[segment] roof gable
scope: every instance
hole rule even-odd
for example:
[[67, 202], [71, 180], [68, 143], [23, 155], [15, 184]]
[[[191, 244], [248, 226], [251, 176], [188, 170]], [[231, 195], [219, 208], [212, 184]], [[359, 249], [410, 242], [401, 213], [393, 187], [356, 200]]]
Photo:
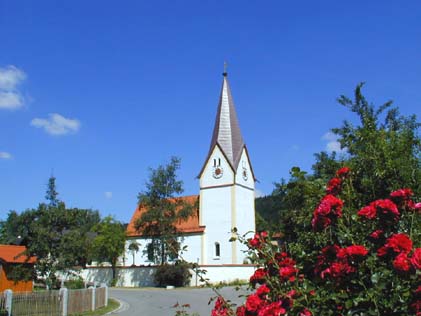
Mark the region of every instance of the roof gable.
[[25, 246], [7, 245], [0, 245], [0, 260], [9, 263], [35, 263], [36, 261], [36, 257], [32, 257], [28, 258], [28, 257], [25, 253], [27, 249]]

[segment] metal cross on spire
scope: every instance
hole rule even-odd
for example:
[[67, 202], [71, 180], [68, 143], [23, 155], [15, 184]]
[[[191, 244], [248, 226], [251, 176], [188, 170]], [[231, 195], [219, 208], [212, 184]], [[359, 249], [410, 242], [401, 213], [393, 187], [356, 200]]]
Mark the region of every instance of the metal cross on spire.
[[227, 75], [227, 63], [228, 62], [224, 61], [224, 69], [223, 76], [226, 77]]

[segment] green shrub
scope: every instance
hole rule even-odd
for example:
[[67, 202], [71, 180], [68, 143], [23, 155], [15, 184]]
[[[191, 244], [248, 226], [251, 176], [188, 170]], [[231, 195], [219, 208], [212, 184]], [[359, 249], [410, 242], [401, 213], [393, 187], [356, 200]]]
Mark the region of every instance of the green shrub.
[[69, 280], [64, 283], [66, 288], [71, 289], [83, 289], [85, 286], [83, 279], [79, 277], [80, 278], [74, 279]]
[[179, 262], [175, 264], [165, 264], [160, 266], [156, 269], [154, 277], [156, 282], [158, 286], [165, 286], [170, 285], [179, 287], [188, 285], [190, 281], [191, 275], [189, 270], [191, 266], [185, 262]]

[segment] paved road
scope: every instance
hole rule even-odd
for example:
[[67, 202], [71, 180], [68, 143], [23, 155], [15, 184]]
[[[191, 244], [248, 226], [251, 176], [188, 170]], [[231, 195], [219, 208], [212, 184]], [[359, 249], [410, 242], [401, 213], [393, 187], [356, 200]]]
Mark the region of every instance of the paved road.
[[[214, 303], [208, 304], [209, 299], [216, 295], [210, 288], [190, 288], [174, 289], [170, 290], [154, 288], [126, 289], [112, 288], [110, 291], [110, 296], [119, 300], [122, 304], [119, 310], [115, 311], [112, 315], [127, 316], [135, 316], [139, 315], [146, 316], [174, 316], [177, 310], [173, 307], [177, 302], [180, 304], [190, 304], [191, 307], [187, 310], [190, 314], [197, 313], [201, 316], [209, 316]], [[223, 296], [235, 303], [241, 304], [245, 298], [239, 298], [238, 296], [247, 292], [244, 290], [237, 292], [233, 287], [221, 289]]]

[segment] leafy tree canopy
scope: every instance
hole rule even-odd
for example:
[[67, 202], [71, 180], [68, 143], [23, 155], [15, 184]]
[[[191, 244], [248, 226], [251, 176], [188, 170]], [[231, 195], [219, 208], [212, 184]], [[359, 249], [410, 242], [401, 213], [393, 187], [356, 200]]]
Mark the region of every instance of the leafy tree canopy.
[[151, 239], [146, 251], [149, 259], [152, 259], [156, 263], [164, 264], [170, 258], [175, 258], [178, 254], [179, 250], [179, 233], [176, 228], [176, 223], [181, 220], [186, 220], [192, 214], [194, 206], [187, 203], [182, 199], [177, 197], [183, 193], [183, 182], [177, 179], [177, 171], [180, 167], [180, 158], [172, 157], [170, 162], [164, 166], [162, 165], [155, 169], [150, 169], [150, 174], [149, 179], [145, 184], [146, 189], [138, 194], [139, 209], [145, 209], [145, 211], [135, 224], [136, 230]]
[[53, 284], [56, 279], [56, 275], [57, 271], [67, 271], [78, 266], [84, 267], [90, 259], [89, 250], [92, 239], [92, 227], [100, 221], [99, 212], [88, 209], [80, 209], [76, 208], [66, 209], [64, 203], [56, 198], [58, 194], [55, 188], [55, 177], [50, 177], [46, 197], [49, 202], [48, 204], [42, 203], [35, 209], [28, 209], [19, 214], [15, 211], [10, 211], [6, 220], [2, 223], [0, 231], [0, 242], [6, 244], [18, 244], [26, 246], [28, 255], [37, 257], [36, 272], [33, 276], [38, 276], [46, 280], [48, 284]]
[[110, 216], [103, 219], [100, 223], [96, 224], [93, 228], [93, 231], [98, 235], [93, 239], [91, 250], [92, 258], [100, 262], [110, 262], [112, 267], [113, 277], [113, 283], [116, 278], [116, 267], [118, 262], [118, 258], [124, 253], [124, 251], [126, 236], [124, 225]]
[[268, 226], [273, 230], [282, 230], [285, 234], [287, 240], [295, 241], [298, 235], [311, 229], [309, 225], [314, 207], [325, 192], [325, 182], [334, 176], [336, 170], [345, 165], [353, 170], [352, 184], [353, 191], [349, 192], [351, 207], [358, 208], [378, 198], [386, 198], [390, 192], [400, 188], [411, 187], [416, 197], [421, 195], [421, 140], [418, 132], [420, 125], [414, 115], [407, 117], [400, 115], [398, 108], [392, 107], [393, 103], [389, 101], [379, 107], [369, 103], [362, 93], [363, 84], [359, 84], [355, 90], [353, 99], [343, 96], [338, 97], [339, 104], [347, 108], [356, 115], [356, 124], [345, 120], [341, 127], [331, 129], [347, 154], [338, 157], [336, 153], [329, 154], [325, 152], [315, 154], [315, 162], [312, 167], [313, 174], [309, 174], [297, 167], [291, 169], [289, 181], [282, 180], [275, 184], [274, 190], [270, 196], [261, 198], [256, 200], [256, 210], [264, 220], [257, 223], [257, 230], [267, 229], [267, 222], [276, 224]]

